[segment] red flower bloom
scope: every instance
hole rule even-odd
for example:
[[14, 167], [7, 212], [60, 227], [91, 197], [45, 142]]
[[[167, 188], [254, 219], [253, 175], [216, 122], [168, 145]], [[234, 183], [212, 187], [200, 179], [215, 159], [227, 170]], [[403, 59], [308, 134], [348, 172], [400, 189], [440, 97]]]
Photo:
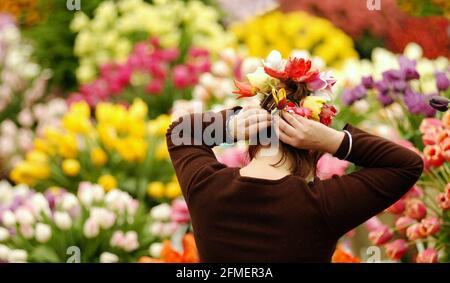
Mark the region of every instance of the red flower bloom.
[[444, 161], [440, 147], [436, 145], [429, 145], [424, 148], [424, 154], [426, 163], [431, 166], [438, 167], [442, 165]]
[[297, 115], [299, 115], [308, 119], [311, 118], [311, 110], [310, 110], [307, 108], [297, 106], [296, 104], [292, 102], [288, 102], [287, 105], [284, 110], [285, 110], [288, 112], [293, 113]]
[[251, 85], [249, 83], [241, 82], [237, 80], [234, 80], [235, 86], [239, 89], [235, 91], [233, 91], [234, 94], [238, 94], [239, 96], [236, 98], [239, 99], [245, 97], [251, 97], [255, 95], [256, 93], [253, 89]]
[[321, 123], [327, 126], [329, 126], [330, 125], [332, 121], [334, 116], [336, 115], [337, 111], [335, 107], [331, 105], [325, 104], [322, 107], [322, 108], [321, 112], [319, 116], [320, 120]]
[[305, 82], [305, 83], [313, 81], [319, 74], [318, 70], [311, 70], [311, 60], [306, 60], [302, 58], [294, 58], [289, 59], [283, 71], [276, 70], [265, 66], [264, 69], [267, 74], [272, 77], [282, 80], [286, 80], [290, 79], [296, 82]]

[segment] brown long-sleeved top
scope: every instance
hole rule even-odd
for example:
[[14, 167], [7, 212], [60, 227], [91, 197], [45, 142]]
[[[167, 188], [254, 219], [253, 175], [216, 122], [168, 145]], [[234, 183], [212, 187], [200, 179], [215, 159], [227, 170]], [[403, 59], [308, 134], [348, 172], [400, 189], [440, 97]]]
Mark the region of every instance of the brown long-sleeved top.
[[[314, 181], [308, 182], [298, 176], [290, 175], [277, 180], [262, 179], [239, 175], [239, 168], [229, 168], [216, 160], [212, 147], [227, 141], [225, 125], [229, 110], [216, 113], [210, 112], [183, 116], [169, 127], [166, 137], [170, 155], [191, 216], [195, 238], [201, 261], [208, 262], [330, 262], [337, 241], [341, 236], [391, 205], [409, 190], [421, 175], [423, 167], [422, 159], [412, 151], [380, 137], [374, 136], [348, 124], [344, 127], [352, 134], [352, 148], [347, 160], [365, 168], [341, 177], [335, 175], [329, 180], [320, 180], [316, 177]], [[346, 135], [334, 156], [343, 159], [347, 153], [349, 148], [349, 139]], [[211, 144], [205, 144], [200, 136], [204, 133], [212, 133], [216, 140]], [[174, 137], [184, 137], [183, 144], [174, 143]], [[212, 130], [212, 124], [220, 126], [221, 130]], [[196, 127], [199, 131], [194, 135]]]

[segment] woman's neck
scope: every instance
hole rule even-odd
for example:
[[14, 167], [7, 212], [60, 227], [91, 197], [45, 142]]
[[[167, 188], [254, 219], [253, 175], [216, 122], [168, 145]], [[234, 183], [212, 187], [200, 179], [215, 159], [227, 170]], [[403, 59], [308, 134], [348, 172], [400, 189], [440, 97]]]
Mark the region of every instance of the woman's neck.
[[240, 169], [240, 174], [244, 176], [266, 179], [279, 179], [291, 174], [293, 173], [290, 170], [291, 167], [289, 158], [282, 159], [283, 155], [279, 147], [266, 147], [262, 146], [254, 158], [250, 161], [248, 165]]

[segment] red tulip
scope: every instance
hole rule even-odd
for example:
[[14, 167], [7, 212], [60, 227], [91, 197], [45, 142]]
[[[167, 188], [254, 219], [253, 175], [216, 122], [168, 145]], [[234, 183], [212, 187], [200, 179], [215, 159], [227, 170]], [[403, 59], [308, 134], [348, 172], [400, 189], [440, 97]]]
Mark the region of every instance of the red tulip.
[[406, 206], [405, 215], [414, 219], [419, 220], [425, 217], [427, 213], [426, 207], [425, 206], [423, 202], [418, 199], [410, 199], [409, 201], [408, 199]]
[[386, 211], [393, 214], [402, 214], [405, 209], [405, 200], [402, 198], [396, 202], [388, 208], [387, 207]]
[[382, 226], [370, 232], [368, 237], [372, 242], [375, 245], [381, 245], [387, 242], [393, 237], [393, 233], [391, 232], [387, 226]]
[[444, 161], [440, 147], [436, 145], [429, 145], [424, 148], [425, 162], [431, 166], [438, 167], [442, 165]]
[[426, 218], [421, 221], [420, 226], [420, 233], [424, 236], [428, 236], [436, 234], [440, 229], [440, 221], [438, 218], [434, 217], [429, 217], [431, 218]]
[[405, 194], [404, 198], [414, 198], [421, 197], [423, 195], [423, 191], [422, 190], [419, 186], [415, 185]]
[[416, 222], [415, 220], [411, 218], [406, 216], [402, 216], [397, 219], [395, 223], [396, 230], [403, 234], [405, 233], [407, 228]]
[[238, 94], [237, 100], [238, 99], [245, 97], [251, 97], [255, 95], [256, 93], [252, 87], [249, 83], [241, 82], [237, 80], [234, 81], [236, 88], [237, 86], [238, 90], [232, 92], [235, 94]]
[[407, 236], [409, 240], [414, 241], [423, 238], [423, 236], [420, 232], [421, 225], [419, 224], [421, 223], [415, 223], [407, 228], [406, 233]]
[[400, 260], [406, 253], [408, 249], [408, 247], [406, 241], [402, 239], [398, 239], [388, 243], [385, 246], [387, 256], [393, 260]]
[[437, 251], [433, 248], [428, 248], [418, 254], [416, 260], [417, 263], [437, 263], [438, 261], [438, 256]]

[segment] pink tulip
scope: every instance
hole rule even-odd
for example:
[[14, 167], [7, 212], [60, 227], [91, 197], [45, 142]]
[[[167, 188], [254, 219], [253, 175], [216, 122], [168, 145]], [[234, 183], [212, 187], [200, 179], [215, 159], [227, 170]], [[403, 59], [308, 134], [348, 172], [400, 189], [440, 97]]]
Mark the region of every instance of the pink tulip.
[[423, 196], [423, 192], [422, 190], [419, 186], [415, 185], [406, 193], [405, 198], [417, 198]]
[[407, 228], [406, 232], [406, 236], [407, 236], [409, 240], [414, 241], [423, 238], [423, 236], [421, 233], [421, 227], [420, 223], [415, 223]]
[[387, 256], [393, 260], [399, 260], [405, 255], [408, 250], [408, 247], [406, 241], [402, 239], [398, 239], [388, 243], [385, 246]]
[[154, 79], [146, 86], [145, 91], [150, 94], [158, 94], [162, 91], [164, 86], [164, 82], [163, 81]]
[[173, 80], [175, 87], [179, 88], [180, 89], [188, 87], [190, 83], [191, 79], [191, 73], [189, 72], [189, 68], [185, 65], [179, 65], [174, 68], [173, 73]]
[[386, 211], [393, 214], [402, 214], [405, 209], [405, 200], [402, 198], [396, 202], [388, 208], [387, 207]]
[[342, 176], [346, 171], [349, 165], [349, 162], [338, 159], [329, 154], [324, 154], [319, 160], [317, 164], [317, 176], [322, 180], [331, 178], [334, 175]]
[[188, 50], [189, 56], [196, 57], [207, 57], [209, 56], [209, 52], [205, 49], [196, 47], [191, 47], [189, 51]]
[[442, 122], [438, 119], [434, 118], [424, 118], [421, 123], [421, 124], [419, 128], [420, 132], [423, 134], [431, 130], [431, 131], [442, 128], [443, 126]]
[[435, 217], [431, 217], [423, 219], [422, 220], [420, 224], [420, 233], [424, 236], [428, 236], [436, 234], [440, 229], [440, 219], [439, 219]]
[[417, 263], [437, 263], [438, 261], [438, 256], [437, 251], [433, 248], [428, 248], [418, 254], [416, 260]]
[[415, 220], [409, 217], [405, 216], [402, 216], [398, 218], [395, 223], [395, 226], [398, 232], [403, 234], [405, 233], [407, 228], [416, 222]]
[[374, 216], [365, 222], [364, 225], [369, 232], [371, 232], [380, 229], [384, 228], [385, 225], [381, 222], [377, 216]]
[[228, 166], [229, 167], [241, 167], [245, 166], [248, 162], [247, 154], [246, 150], [240, 148], [234, 147], [230, 148], [228, 148], [224, 150], [224, 152], [217, 156], [218, 161]]
[[417, 199], [411, 199], [407, 201], [405, 214], [410, 217], [417, 220], [420, 220], [426, 216], [427, 212], [427, 210], [424, 204], [421, 200]]
[[378, 228], [375, 230], [370, 232], [368, 237], [369, 237], [373, 244], [377, 245], [381, 245], [387, 242], [393, 237], [393, 233], [391, 232], [387, 226], [383, 226], [379, 228]]
[[442, 210], [446, 211], [450, 209], [450, 199], [446, 193], [439, 193], [436, 198], [438, 205]]
[[190, 217], [187, 205], [185, 201], [181, 199], [176, 199], [172, 202], [171, 211], [171, 217], [172, 221], [177, 223], [179, 224], [183, 223], [187, 223], [190, 221]]

